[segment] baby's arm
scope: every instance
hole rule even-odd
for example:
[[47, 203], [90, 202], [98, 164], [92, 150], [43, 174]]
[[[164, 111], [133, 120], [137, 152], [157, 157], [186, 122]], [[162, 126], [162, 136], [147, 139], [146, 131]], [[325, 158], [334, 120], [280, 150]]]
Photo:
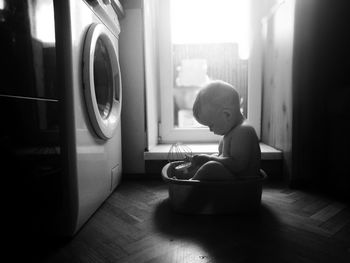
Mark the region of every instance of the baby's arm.
[[194, 155], [192, 158], [192, 164], [196, 166], [200, 166], [207, 162], [212, 160], [212, 157], [220, 156], [222, 154], [223, 140], [221, 139], [219, 143], [218, 149], [218, 153], [214, 153], [210, 155], [206, 154], [202, 154]]
[[221, 138], [219, 143], [218, 152], [218, 156], [222, 155], [223, 143], [223, 138]]

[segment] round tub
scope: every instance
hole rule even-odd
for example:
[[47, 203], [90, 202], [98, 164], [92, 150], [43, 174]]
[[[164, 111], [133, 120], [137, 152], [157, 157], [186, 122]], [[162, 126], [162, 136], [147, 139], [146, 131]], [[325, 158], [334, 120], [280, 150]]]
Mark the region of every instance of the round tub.
[[253, 213], [257, 212], [260, 208], [262, 189], [262, 183], [267, 177], [266, 173], [262, 170], [260, 170], [260, 178], [243, 180], [229, 181], [210, 181], [186, 180], [176, 179], [172, 174], [173, 166], [179, 164], [179, 162], [173, 162], [164, 166], [162, 170], [162, 178], [168, 185], [170, 204], [174, 211], [187, 214], [230, 214]]

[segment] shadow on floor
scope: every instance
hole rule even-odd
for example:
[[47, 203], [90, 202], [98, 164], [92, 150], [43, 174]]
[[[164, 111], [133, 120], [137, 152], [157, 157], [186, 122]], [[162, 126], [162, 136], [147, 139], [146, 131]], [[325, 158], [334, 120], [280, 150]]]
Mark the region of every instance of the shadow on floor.
[[155, 211], [155, 225], [158, 230], [172, 238], [189, 241], [203, 248], [207, 254], [200, 257], [207, 257], [207, 262], [283, 262], [282, 257], [286, 248], [286, 244], [283, 232], [278, 220], [267, 206], [262, 203], [259, 213], [255, 215], [188, 215], [178, 214], [171, 210], [169, 199], [166, 199], [158, 205]]

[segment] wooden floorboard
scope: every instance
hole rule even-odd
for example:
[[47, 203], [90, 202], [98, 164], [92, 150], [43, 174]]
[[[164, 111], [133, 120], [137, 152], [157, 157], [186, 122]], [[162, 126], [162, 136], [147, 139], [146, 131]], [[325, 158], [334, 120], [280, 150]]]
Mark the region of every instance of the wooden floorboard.
[[223, 216], [188, 216], [174, 213], [169, 206], [167, 187], [162, 181], [124, 181], [84, 226], [73, 239], [59, 243], [36, 244], [28, 254], [28, 261], [41, 262], [97, 262], [170, 263], [188, 263], [260, 262], [350, 262], [350, 209], [346, 204], [315, 193], [290, 189], [280, 184], [265, 184], [263, 192], [260, 213], [254, 216], [227, 215]]

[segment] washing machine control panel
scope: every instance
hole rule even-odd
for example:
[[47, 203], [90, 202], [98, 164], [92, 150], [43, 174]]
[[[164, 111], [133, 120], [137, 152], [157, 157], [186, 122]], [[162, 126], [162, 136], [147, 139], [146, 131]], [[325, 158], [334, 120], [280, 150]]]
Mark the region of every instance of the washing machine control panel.
[[120, 32], [119, 19], [121, 19], [124, 15], [124, 11], [122, 6], [119, 1], [115, 0], [85, 0], [85, 1], [90, 7], [93, 11], [114, 34], [117, 38]]
[[107, 5], [111, 4], [111, 0], [84, 0], [91, 5], [97, 5], [101, 4], [100, 5], [102, 4]]
[[85, 0], [89, 5], [93, 7], [100, 6], [106, 8], [111, 8], [116, 13], [120, 20], [124, 15], [124, 11], [123, 8], [121, 4], [118, 0]]
[[97, 0], [85, 0], [88, 4], [93, 6], [98, 4], [100, 2]]

